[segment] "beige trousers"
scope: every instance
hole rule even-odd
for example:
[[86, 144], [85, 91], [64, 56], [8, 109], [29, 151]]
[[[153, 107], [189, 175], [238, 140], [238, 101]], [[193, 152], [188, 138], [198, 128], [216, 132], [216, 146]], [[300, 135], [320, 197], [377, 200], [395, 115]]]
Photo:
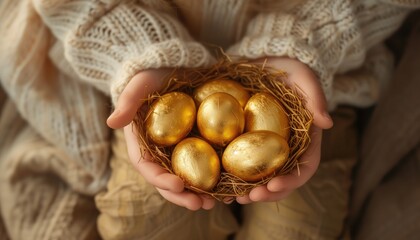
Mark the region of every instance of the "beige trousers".
[[54, 239], [77, 240], [93, 240], [99, 239], [95, 222], [98, 213], [94, 205], [93, 197], [79, 193], [69, 186], [66, 176], [63, 172], [75, 173], [75, 169], [70, 167], [73, 160], [61, 149], [47, 141], [22, 118], [15, 105], [10, 99], [2, 98], [2, 91], [0, 87], [0, 240], [50, 240]]
[[236, 218], [229, 205], [218, 203], [213, 210], [202, 210], [195, 212], [179, 207], [163, 199], [156, 190], [143, 179], [132, 167], [125, 150], [124, 138], [121, 132], [116, 132], [113, 146], [114, 156], [111, 161], [112, 175], [108, 183], [107, 191], [96, 196], [96, 204], [101, 213], [98, 219], [98, 228], [101, 235], [104, 239], [157, 239], [161, 240], [206, 239], [212, 240], [223, 239], [234, 236], [237, 240], [282, 239], [337, 239], [343, 232], [347, 214], [351, 174], [356, 158], [357, 133], [355, 122], [355, 111], [349, 108], [340, 108], [332, 114], [335, 126], [324, 133], [323, 140], [322, 158], [319, 169], [312, 179], [285, 199], [279, 202], [257, 203], [241, 206], [240, 220]]

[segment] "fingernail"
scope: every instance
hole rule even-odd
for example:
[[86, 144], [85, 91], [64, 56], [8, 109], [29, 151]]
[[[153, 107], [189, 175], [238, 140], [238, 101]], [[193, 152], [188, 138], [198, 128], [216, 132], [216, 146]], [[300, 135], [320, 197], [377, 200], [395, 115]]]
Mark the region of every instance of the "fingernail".
[[232, 197], [227, 197], [223, 199], [223, 202], [226, 204], [230, 204], [236, 199]]
[[331, 123], [332, 126], [333, 122], [332, 118], [328, 112], [326, 111], [327, 112], [323, 112], [323, 116]]
[[330, 115], [328, 111], [323, 111], [322, 115], [326, 118], [330, 120], [332, 120]]
[[110, 118], [114, 118], [119, 115], [120, 111], [121, 110], [116, 109], [109, 117], [108, 120]]

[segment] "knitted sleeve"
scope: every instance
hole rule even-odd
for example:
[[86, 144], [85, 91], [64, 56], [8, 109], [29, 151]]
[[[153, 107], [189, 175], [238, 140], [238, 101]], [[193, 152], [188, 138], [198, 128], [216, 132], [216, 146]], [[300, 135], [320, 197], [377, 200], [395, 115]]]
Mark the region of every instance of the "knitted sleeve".
[[89, 0], [33, 0], [38, 12], [56, 37], [63, 42], [66, 59], [78, 76], [106, 93], [111, 93], [114, 103], [124, 88], [133, 76], [140, 71], [145, 69], [167, 67], [195, 67], [208, 64], [212, 61], [212, 57], [202, 45], [194, 41], [187, 31], [171, 13], [168, 7], [164, 7], [167, 3], [161, 0], [157, 1]]
[[331, 110], [337, 103], [333, 93], [333, 76], [337, 73], [342, 73], [360, 67], [364, 62], [367, 50], [382, 41], [397, 29], [411, 10], [420, 7], [420, 0], [351, 1], [347, 0], [311, 0], [303, 3], [286, 12], [280, 10], [276, 11], [261, 12], [255, 18], [251, 20], [244, 38], [232, 47], [229, 53], [249, 58], [258, 58], [266, 56], [286, 56], [298, 59], [312, 68], [318, 77], [328, 101]]

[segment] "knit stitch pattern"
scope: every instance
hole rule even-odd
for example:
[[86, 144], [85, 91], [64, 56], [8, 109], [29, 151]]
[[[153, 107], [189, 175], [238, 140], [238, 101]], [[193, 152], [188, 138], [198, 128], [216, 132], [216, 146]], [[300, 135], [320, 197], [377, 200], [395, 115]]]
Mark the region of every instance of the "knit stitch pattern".
[[285, 56], [296, 58], [309, 66], [316, 74], [327, 98], [330, 110], [341, 104], [365, 107], [374, 104], [392, 73], [392, 57], [380, 43], [398, 28], [409, 13], [420, 6], [420, 0], [310, 0], [281, 9], [281, 1], [265, 0], [256, 1], [236, 0], [202, 0], [189, 4], [192, 0], [0, 0], [0, 152], [0, 231], [12, 239], [93, 239], [96, 233], [95, 222], [97, 214], [92, 197], [106, 189], [110, 174], [109, 160], [113, 155], [111, 148], [112, 131], [104, 123], [121, 93], [136, 74], [146, 69], [209, 66], [216, 61], [208, 46], [221, 46], [228, 54], [251, 59], [269, 56]]

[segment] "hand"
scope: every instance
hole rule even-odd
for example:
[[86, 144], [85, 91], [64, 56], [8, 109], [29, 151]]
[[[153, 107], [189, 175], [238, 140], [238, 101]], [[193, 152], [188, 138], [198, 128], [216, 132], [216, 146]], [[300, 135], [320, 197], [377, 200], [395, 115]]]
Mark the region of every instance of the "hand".
[[[283, 199], [293, 191], [301, 186], [309, 180], [314, 174], [319, 166], [321, 151], [322, 130], [327, 129], [332, 127], [333, 123], [327, 111], [325, 96], [315, 75], [309, 67], [297, 60], [283, 57], [268, 58], [266, 65], [275, 69], [280, 69], [285, 71], [289, 74], [285, 84], [301, 89], [307, 102], [306, 106], [313, 115], [314, 119], [313, 124], [309, 132], [311, 139], [311, 143], [306, 151], [299, 160], [301, 162], [298, 169], [287, 175], [277, 176], [272, 179], [266, 184], [255, 188], [247, 195], [236, 198], [237, 202], [243, 204], [260, 201], [277, 201]], [[257, 60], [255, 64], [262, 64], [265, 60]]]
[[210, 209], [215, 205], [215, 200], [207, 196], [196, 194], [185, 190], [183, 181], [178, 176], [171, 174], [159, 165], [152, 161], [151, 157], [147, 152], [142, 155], [140, 151], [140, 146], [137, 140], [136, 134], [133, 130], [132, 121], [138, 109], [142, 106], [149, 94], [159, 90], [163, 87], [165, 78], [171, 71], [167, 69], [165, 70], [150, 70], [142, 71], [132, 78], [121, 94], [116, 105], [116, 108], [107, 121], [108, 126], [115, 129], [124, 127], [124, 132], [128, 150], [128, 154], [131, 161], [136, 170], [145, 178], [145, 180], [154, 186], [164, 198], [173, 203], [187, 208], [191, 210], [197, 210], [201, 208], [206, 209]]

